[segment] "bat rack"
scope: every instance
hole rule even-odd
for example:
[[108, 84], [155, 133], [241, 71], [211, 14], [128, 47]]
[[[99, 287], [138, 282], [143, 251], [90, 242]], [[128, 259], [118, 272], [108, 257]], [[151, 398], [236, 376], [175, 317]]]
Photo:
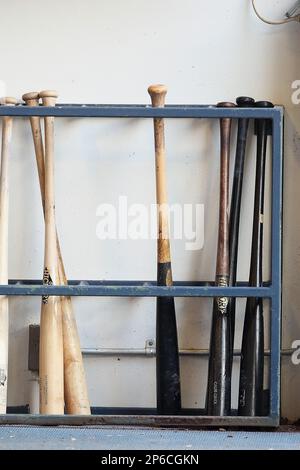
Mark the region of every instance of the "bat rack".
[[282, 174], [283, 152], [283, 109], [280, 105], [273, 108], [218, 108], [214, 106], [196, 105], [168, 105], [163, 108], [152, 108], [151, 106], [137, 105], [58, 104], [54, 107], [0, 106], [0, 116], [13, 116], [20, 117], [39, 116], [72, 117], [82, 118], [86, 117], [105, 118], [151, 118], [156, 117], [173, 118], [218, 119], [224, 117], [233, 118], [268, 119], [272, 120], [272, 149], [271, 218], [271, 272], [270, 281], [263, 286], [258, 288], [240, 284], [235, 287], [215, 287], [209, 283], [197, 283], [177, 282], [171, 287], [157, 286], [155, 282], [132, 281], [70, 281], [68, 286], [44, 286], [41, 280], [10, 280], [8, 285], [0, 285], [0, 295], [17, 296], [97, 296], [120, 297], [155, 297], [159, 296], [188, 297], [260, 297], [270, 300], [270, 350], [269, 373], [269, 405], [267, 414], [263, 416], [247, 417], [234, 415], [221, 417], [204, 415], [201, 409], [184, 410], [177, 416], [158, 416], [155, 410], [140, 408], [127, 409], [123, 408], [107, 409], [99, 408], [93, 409], [94, 415], [88, 416], [47, 416], [26, 414], [25, 408], [15, 408], [8, 410], [10, 414], [0, 415], [0, 424], [63, 425], [130, 425], [188, 427], [224, 426], [229, 427], [275, 427], [279, 425], [280, 412], [281, 306], [281, 262], [282, 240]]

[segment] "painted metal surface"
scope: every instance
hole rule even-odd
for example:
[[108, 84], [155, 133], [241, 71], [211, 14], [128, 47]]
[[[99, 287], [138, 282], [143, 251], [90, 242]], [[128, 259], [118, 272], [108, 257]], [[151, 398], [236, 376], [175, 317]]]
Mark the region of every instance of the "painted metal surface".
[[282, 277], [282, 211], [283, 161], [283, 122], [282, 115], [278, 114], [273, 118], [272, 161], [272, 198], [271, 221], [272, 226], [271, 235], [271, 274], [273, 289], [273, 294], [271, 302], [271, 323], [270, 321], [271, 337], [270, 382], [270, 415], [276, 417], [280, 417], [280, 359], [281, 337], [281, 301], [282, 293], [281, 289]]
[[80, 283], [76, 286], [60, 286], [35, 284], [25, 285], [20, 284], [8, 285], [0, 285], [0, 295], [7, 295], [22, 296], [26, 295], [33, 296], [41, 296], [45, 295], [52, 296], [98, 296], [121, 297], [168, 297], [172, 296], [177, 297], [216, 297], [214, 296], [256, 297], [271, 298], [273, 294], [273, 288], [269, 287], [254, 288], [244, 287], [210, 287], [182, 286], [178, 285], [170, 287], [151, 285], [129, 285], [121, 282], [120, 285], [111, 285], [107, 284], [97, 285], [93, 285], [91, 281], [87, 283]]
[[150, 281], [92, 280], [78, 280], [68, 281], [69, 286], [44, 286], [42, 280], [29, 280], [22, 279], [18, 280], [9, 280], [9, 286], [0, 285], [0, 294], [40, 296], [43, 295], [52, 295], [93, 296], [131, 297], [133, 296], [146, 297], [166, 296], [183, 297], [211, 297], [219, 295], [242, 297], [253, 296], [267, 298], [271, 298], [273, 293], [270, 283], [265, 283], [264, 287], [255, 288], [253, 287], [249, 288], [246, 283], [238, 283], [238, 287], [216, 287], [213, 282], [174, 282], [173, 287], [158, 286], [156, 281]]
[[0, 415], [0, 425], [25, 425], [48, 426], [87, 426], [94, 425], [133, 426], [166, 427], [198, 428], [203, 426], [218, 427], [231, 426], [238, 427], [242, 426], [253, 427], [261, 426], [266, 427], [277, 427], [278, 421], [276, 417], [253, 417], [231, 416], [222, 417], [210, 416], [184, 416], [180, 415], [172, 416], [144, 415], [91, 415], [87, 416], [71, 415], [32, 415]]
[[277, 116], [282, 116], [283, 111], [282, 107], [278, 106], [270, 110], [266, 109], [250, 108], [218, 108], [212, 105], [167, 105], [163, 108], [153, 108], [149, 105], [124, 105], [70, 104], [58, 104], [54, 107], [48, 107], [44, 106], [36, 107], [32, 107], [21, 105], [12, 107], [8, 106], [1, 106], [0, 111], [0, 116], [44, 116], [67, 117], [90, 117], [147, 118], [159, 117], [172, 118], [219, 118], [223, 117], [240, 118], [244, 117], [251, 118], [269, 118], [273, 119]]

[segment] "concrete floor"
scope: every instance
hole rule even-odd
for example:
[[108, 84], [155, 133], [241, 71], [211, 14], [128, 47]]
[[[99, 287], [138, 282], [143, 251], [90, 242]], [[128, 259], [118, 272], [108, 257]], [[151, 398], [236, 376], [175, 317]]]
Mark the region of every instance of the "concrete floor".
[[0, 431], [0, 450], [38, 450], [56, 449], [75, 450], [140, 450], [162, 449], [173, 450], [214, 450], [221, 449], [236, 450], [251, 449], [300, 450], [300, 432], [287, 432], [281, 428], [280, 432], [232, 431], [200, 431], [157, 429], [113, 427], [91, 427], [87, 428], [71, 427], [47, 427], [25, 426], [1, 426]]

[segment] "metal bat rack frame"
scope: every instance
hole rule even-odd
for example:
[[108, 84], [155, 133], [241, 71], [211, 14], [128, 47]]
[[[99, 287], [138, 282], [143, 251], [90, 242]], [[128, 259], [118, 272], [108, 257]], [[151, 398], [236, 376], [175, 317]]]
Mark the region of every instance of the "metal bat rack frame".
[[253, 108], [218, 108], [214, 106], [192, 105], [169, 105], [159, 109], [143, 105], [58, 104], [56, 107], [0, 106], [0, 116], [14, 116], [23, 117], [36, 116], [112, 118], [151, 118], [156, 117], [173, 118], [218, 119], [224, 117], [236, 119], [243, 118], [268, 119], [272, 120], [272, 145], [271, 226], [271, 281], [258, 288], [241, 283], [236, 287], [214, 287], [211, 283], [177, 282], [171, 287], [160, 287], [154, 282], [132, 281], [99, 281], [87, 280], [70, 281], [68, 286], [43, 286], [41, 280], [10, 280], [8, 285], [0, 285], [0, 295], [25, 296], [40, 296], [44, 295], [65, 296], [149, 297], [165, 296], [184, 297], [260, 297], [270, 300], [270, 351], [269, 374], [270, 400], [268, 416], [254, 417], [232, 416], [221, 417], [201, 415], [201, 410], [183, 410], [179, 416], [155, 416], [155, 410], [142, 409], [106, 409], [100, 408], [93, 410], [100, 414], [89, 416], [48, 416], [24, 414], [12, 414], [0, 415], [0, 424], [65, 425], [134, 425], [188, 427], [215, 426], [262, 426], [275, 427], [279, 425], [280, 413], [281, 303], [282, 202], [283, 122], [283, 108], [279, 106], [267, 109]]

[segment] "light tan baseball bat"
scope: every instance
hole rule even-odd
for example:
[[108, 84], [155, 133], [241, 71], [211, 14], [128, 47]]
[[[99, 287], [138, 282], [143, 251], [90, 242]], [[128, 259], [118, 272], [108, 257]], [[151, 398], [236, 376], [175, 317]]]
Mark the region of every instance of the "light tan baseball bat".
[[[0, 184], [0, 284], [8, 284], [8, 221], [9, 199], [8, 168], [9, 150], [11, 140], [13, 120], [11, 116], [4, 116], [2, 120], [2, 134], [1, 157]], [[8, 365], [8, 348], [9, 326], [9, 321], [8, 296], [0, 296], [0, 413], [5, 415], [7, 406], [7, 387]], [[0, 100], [2, 105], [15, 105], [18, 101], [12, 97], [7, 97]]]
[[[40, 414], [64, 414], [64, 382], [63, 349], [62, 314], [60, 298], [56, 296], [49, 296], [47, 295], [42, 297], [42, 302], [40, 326], [40, 346], [39, 367], [40, 389]], [[55, 205], [54, 186], [54, 117], [47, 116], [44, 120], [45, 130], [45, 245], [44, 268], [43, 281], [45, 285], [59, 285], [58, 268], [58, 261], [56, 239]], [[40, 93], [44, 106], [54, 106], [57, 98], [57, 93], [53, 91], [46, 91]]]
[[[157, 409], [159, 414], [169, 415], [178, 413], [181, 407], [180, 377], [175, 303], [173, 297], [157, 297], [156, 318], [156, 342], [157, 346], [156, 363], [157, 389]], [[164, 126], [164, 118], [154, 118], [155, 165], [156, 173], [156, 198], [158, 209], [157, 263], [157, 284], [160, 286], [173, 286], [172, 276], [171, 259], [169, 235], [169, 219], [167, 201], [166, 164]], [[148, 91], [150, 95], [153, 107], [158, 108], [164, 107], [167, 90], [166, 86], [157, 84], [149, 86]]]
[[[63, 330], [64, 364], [64, 381], [65, 403], [67, 414], [90, 415], [90, 406], [83, 362], [78, 331], [70, 297], [61, 297], [62, 318]], [[45, 208], [45, 178], [44, 149], [40, 121], [39, 117], [32, 116], [30, 119], [33, 138], [39, 178], [43, 208]], [[58, 257], [58, 272], [59, 280], [61, 285], [67, 285], [67, 279], [62, 258], [58, 236], [56, 231], [56, 241]], [[39, 106], [39, 92], [25, 93], [22, 98], [28, 106]]]

